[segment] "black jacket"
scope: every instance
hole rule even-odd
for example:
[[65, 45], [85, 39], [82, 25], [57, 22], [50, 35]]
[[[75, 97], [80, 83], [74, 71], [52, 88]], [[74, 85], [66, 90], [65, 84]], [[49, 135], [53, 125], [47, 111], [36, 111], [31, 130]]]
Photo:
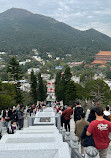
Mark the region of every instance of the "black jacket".
[[75, 122], [79, 120], [81, 120], [81, 115], [83, 112], [83, 108], [81, 107], [76, 107], [74, 110], [74, 120]]
[[108, 121], [109, 121], [109, 117], [105, 115], [102, 117], [107, 120]]
[[12, 118], [12, 111], [10, 110], [8, 110], [8, 116], [6, 116], [10, 118], [6, 119], [5, 119], [6, 115], [6, 110], [4, 110], [3, 113], [3, 118], [7, 121], [10, 121]]
[[84, 129], [81, 135], [81, 139], [85, 139], [82, 141], [82, 146], [86, 147], [91, 146], [95, 147], [94, 139], [93, 139], [92, 135], [88, 136], [87, 137], [86, 133], [88, 126], [87, 124], [84, 128]]
[[90, 113], [87, 120], [89, 122], [91, 122], [96, 119], [94, 107], [90, 112]]

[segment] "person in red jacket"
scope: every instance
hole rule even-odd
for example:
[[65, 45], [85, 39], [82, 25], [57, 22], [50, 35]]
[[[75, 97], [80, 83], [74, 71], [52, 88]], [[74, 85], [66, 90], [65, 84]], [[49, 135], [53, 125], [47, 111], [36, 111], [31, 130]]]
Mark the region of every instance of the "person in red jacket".
[[92, 136], [94, 140], [96, 149], [98, 149], [100, 158], [107, 158], [107, 154], [108, 148], [110, 142], [109, 137], [109, 132], [111, 132], [111, 123], [103, 118], [103, 109], [100, 107], [96, 107], [95, 110], [96, 120], [92, 121], [89, 126], [87, 130], [86, 135], [89, 136], [92, 134]]
[[68, 108], [62, 112], [62, 115], [64, 115], [65, 126], [66, 132], [67, 130], [67, 125], [70, 133], [70, 118], [73, 113], [73, 111], [71, 107], [72, 106], [68, 106]]

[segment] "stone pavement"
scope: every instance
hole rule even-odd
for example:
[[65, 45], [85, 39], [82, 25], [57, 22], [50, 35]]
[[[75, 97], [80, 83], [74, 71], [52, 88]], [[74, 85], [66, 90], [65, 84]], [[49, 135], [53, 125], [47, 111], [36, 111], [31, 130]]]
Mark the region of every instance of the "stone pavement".
[[[27, 127], [27, 123], [29, 119], [25, 119], [25, 121], [24, 123], [26, 128], [25, 128], [21, 130], [17, 130], [15, 134], [7, 134], [6, 132], [6, 128], [3, 129], [4, 134], [2, 139], [0, 141], [0, 158], [5, 158], [9, 157], [18, 158], [26, 158], [24, 157], [31, 158], [29, 157], [37, 158], [35, 157], [42, 158], [70, 158], [70, 149], [68, 143], [63, 141], [62, 133], [61, 135], [59, 132], [59, 131], [55, 125], [47, 125], [33, 126]], [[34, 131], [34, 135], [33, 133]]]
[[[70, 129], [71, 134], [71, 138], [74, 134], [75, 123], [73, 119], [73, 117], [70, 121], [70, 122], [71, 131]], [[108, 154], [107, 158], [111, 158], [111, 142], [109, 146]], [[24, 121], [24, 127], [28, 127], [28, 120], [26, 118]], [[6, 127], [3, 127], [2, 134], [4, 134], [2, 135], [7, 134]], [[81, 149], [81, 148], [79, 144], [79, 153]], [[98, 156], [98, 158], [99, 158], [99, 157]]]

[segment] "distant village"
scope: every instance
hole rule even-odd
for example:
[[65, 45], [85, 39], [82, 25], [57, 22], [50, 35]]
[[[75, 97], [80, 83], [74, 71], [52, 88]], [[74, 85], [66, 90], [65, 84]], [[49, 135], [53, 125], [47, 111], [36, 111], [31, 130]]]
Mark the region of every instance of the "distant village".
[[[70, 66], [70, 68], [71, 68], [82, 65], [87, 66], [90, 68], [96, 66], [97, 64], [99, 68], [100, 67], [105, 68], [107, 63], [110, 62], [111, 62], [111, 51], [98, 51], [100, 52], [96, 54], [94, 58], [94, 61], [92, 62], [88, 65], [87, 64], [85, 65], [83, 60], [78, 62], [76, 61], [71, 61], [66, 64]], [[50, 99], [55, 100], [55, 85], [54, 87], [55, 81], [55, 75], [51, 80], [51, 74], [47, 72], [48, 73], [41, 73], [41, 77], [47, 82], [47, 99]], [[28, 58], [24, 61], [19, 61], [19, 65], [21, 66], [25, 66], [27, 64], [25, 63], [29, 63], [33, 60], [34, 60], [40, 63], [40, 65], [42, 65], [44, 66], [48, 60], [46, 61], [39, 56], [39, 51], [38, 53], [37, 49], [32, 49], [35, 55], [31, 57], [33, 58], [31, 59], [32, 58], [28, 59]], [[19, 80], [21, 87], [19, 88], [23, 91], [29, 92], [30, 90], [30, 82], [26, 79], [22, 79], [24, 80]], [[111, 90], [111, 81], [105, 79], [105, 75], [102, 74], [104, 73], [95, 73], [93, 79], [95, 80], [99, 78], [101, 78], [107, 83]], [[6, 65], [1, 63], [4, 63], [4, 59], [1, 57], [8, 54], [5, 52], [0, 52], [0, 69], [3, 69]], [[27, 74], [30, 75], [32, 70], [33, 70], [35, 74], [39, 72], [40, 72], [40, 67], [31, 67], [27, 69]], [[71, 80], [75, 82], [76, 83], [80, 83], [80, 76], [76, 76], [72, 70], [72, 76]], [[55, 70], [62, 70], [64, 67], [60, 65], [56, 65], [58, 66], [55, 66]], [[51, 59], [53, 58], [51, 54], [52, 53], [46, 52], [47, 55], [49, 59]], [[8, 82], [13, 84], [16, 82], [14, 81], [1, 81], [4, 83], [8, 83]], [[54, 59], [55, 61], [62, 60], [64, 59], [62, 58], [61, 60], [59, 56]], [[73, 55], [69, 54], [66, 54], [66, 57], [70, 57]], [[64, 73], [63, 71], [62, 73]]]

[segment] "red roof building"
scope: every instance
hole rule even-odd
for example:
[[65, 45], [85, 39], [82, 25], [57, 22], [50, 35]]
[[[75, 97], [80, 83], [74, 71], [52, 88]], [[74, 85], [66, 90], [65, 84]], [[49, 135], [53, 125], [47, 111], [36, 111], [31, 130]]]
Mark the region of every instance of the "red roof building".
[[90, 64], [95, 65], [97, 64], [104, 65], [109, 62], [111, 62], [111, 51], [99, 51], [99, 53], [95, 55], [95, 60]]

